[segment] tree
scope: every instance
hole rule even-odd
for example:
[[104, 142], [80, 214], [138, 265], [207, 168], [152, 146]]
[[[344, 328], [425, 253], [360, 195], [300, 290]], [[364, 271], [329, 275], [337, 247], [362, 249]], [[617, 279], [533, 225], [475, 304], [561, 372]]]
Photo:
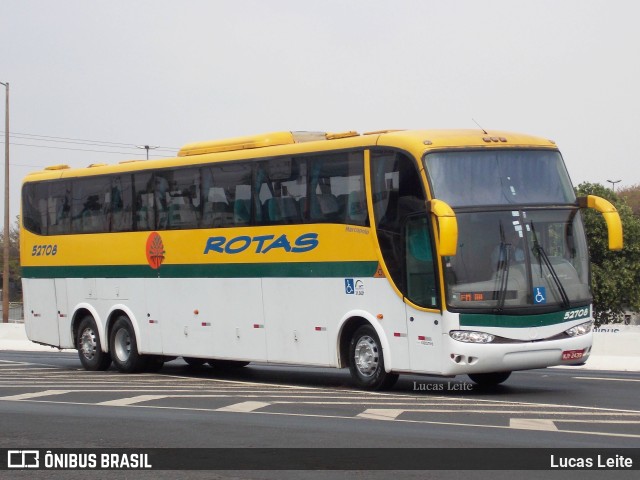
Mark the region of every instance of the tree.
[[[19, 231], [19, 218], [16, 218], [14, 225], [10, 227], [9, 238], [9, 248], [10, 292], [10, 301], [22, 301], [21, 273], [20, 266], [20, 254]], [[4, 232], [0, 232], [0, 264], [3, 264], [4, 260]], [[3, 292], [4, 290], [4, 278], [2, 282]]]
[[638, 217], [640, 217], [640, 183], [632, 186], [620, 189], [618, 193], [618, 197], [623, 198], [627, 204], [632, 210], [634, 214]]
[[616, 206], [622, 220], [624, 246], [622, 251], [608, 251], [607, 231], [605, 222], [601, 214], [591, 209], [583, 210], [583, 215], [588, 242], [591, 265], [592, 285], [594, 300], [594, 317], [597, 325], [608, 323], [617, 323], [622, 321], [622, 314], [625, 309], [640, 310], [640, 219], [634, 215], [628, 204], [611, 190], [599, 184], [583, 183], [577, 187], [576, 192], [578, 196], [593, 194], [606, 199]]

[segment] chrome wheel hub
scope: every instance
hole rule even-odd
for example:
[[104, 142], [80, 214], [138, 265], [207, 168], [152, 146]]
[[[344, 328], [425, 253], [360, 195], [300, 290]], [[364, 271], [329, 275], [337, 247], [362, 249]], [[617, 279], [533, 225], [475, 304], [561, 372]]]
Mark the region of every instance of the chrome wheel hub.
[[119, 329], [116, 333], [114, 341], [114, 347], [115, 353], [118, 359], [122, 362], [126, 362], [129, 358], [131, 350], [131, 339], [129, 333], [124, 329]]
[[83, 356], [89, 360], [93, 359], [96, 353], [97, 348], [96, 335], [92, 329], [88, 328], [82, 332], [80, 339], [80, 346]]
[[359, 340], [355, 348], [355, 364], [360, 374], [364, 376], [369, 377], [373, 375], [377, 369], [379, 364], [379, 349], [377, 344], [373, 338], [369, 336], [362, 336]]

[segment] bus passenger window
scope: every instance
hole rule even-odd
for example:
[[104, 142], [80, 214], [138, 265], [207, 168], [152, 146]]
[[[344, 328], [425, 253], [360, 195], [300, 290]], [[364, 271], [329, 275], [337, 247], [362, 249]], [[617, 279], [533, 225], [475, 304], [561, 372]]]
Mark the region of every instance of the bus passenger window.
[[70, 233], [71, 187], [69, 182], [65, 181], [63, 182], [52, 182], [49, 186], [49, 194], [47, 202], [48, 222], [49, 227], [48, 234], [65, 234]]
[[47, 234], [47, 200], [46, 202], [48, 186], [46, 183], [33, 183], [24, 185], [22, 194], [23, 202], [22, 210], [23, 212], [23, 222], [26, 229], [34, 233], [45, 235]]
[[[165, 195], [166, 205], [166, 209], [161, 210], [162, 220], [166, 222], [166, 228], [171, 229], [184, 229], [195, 228], [198, 226], [199, 208], [201, 204], [200, 187], [200, 169], [192, 168], [179, 169], [166, 172], [163, 178], [167, 182]], [[159, 188], [158, 181], [155, 188]]]
[[124, 174], [112, 177], [112, 181], [109, 202], [109, 217], [110, 231], [115, 232], [130, 231], [132, 228], [132, 213], [133, 209], [132, 200], [132, 179], [130, 174]]
[[250, 164], [244, 163], [230, 163], [217, 166], [206, 166], [201, 169], [202, 185], [202, 216], [199, 227], [206, 228], [231, 227], [239, 225], [248, 225], [251, 218], [251, 191], [252, 169]]
[[364, 182], [364, 159], [363, 152], [348, 152], [350, 153], [331, 154], [314, 157], [309, 160], [309, 187], [308, 198], [304, 206], [304, 218], [311, 222], [342, 223], [364, 226], [368, 225], [368, 218]]
[[98, 177], [76, 179], [73, 181], [72, 188], [73, 193], [71, 205], [71, 228], [74, 233], [98, 233], [107, 231], [106, 216], [109, 203], [111, 187], [111, 178], [107, 176], [96, 176]]
[[153, 174], [146, 172], [138, 172], [134, 174], [134, 195], [135, 201], [134, 230], [142, 231], [155, 229], [154, 193], [153, 186]]
[[278, 157], [259, 164], [256, 171], [256, 188], [254, 193], [255, 213], [255, 219], [258, 224], [297, 224], [301, 222], [302, 216], [300, 208], [301, 203], [305, 205], [307, 181], [306, 166], [306, 159], [283, 157]]
[[168, 197], [170, 188], [167, 172], [158, 173], [154, 175], [153, 191], [154, 195], [154, 201], [156, 217], [155, 220], [157, 229], [164, 229], [168, 228], [169, 216], [169, 204]]

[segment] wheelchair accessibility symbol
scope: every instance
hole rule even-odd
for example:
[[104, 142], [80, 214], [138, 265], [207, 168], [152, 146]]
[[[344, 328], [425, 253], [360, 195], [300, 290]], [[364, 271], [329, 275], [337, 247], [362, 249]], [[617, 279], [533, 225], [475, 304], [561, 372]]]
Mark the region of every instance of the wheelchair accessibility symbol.
[[348, 294], [354, 294], [355, 290], [354, 283], [354, 279], [345, 279], [345, 293]]
[[345, 279], [345, 294], [352, 295], [361, 296], [365, 294], [365, 290], [364, 281], [357, 279]]
[[534, 289], [533, 296], [534, 304], [542, 304], [546, 303], [546, 288], [544, 287], [535, 287]]

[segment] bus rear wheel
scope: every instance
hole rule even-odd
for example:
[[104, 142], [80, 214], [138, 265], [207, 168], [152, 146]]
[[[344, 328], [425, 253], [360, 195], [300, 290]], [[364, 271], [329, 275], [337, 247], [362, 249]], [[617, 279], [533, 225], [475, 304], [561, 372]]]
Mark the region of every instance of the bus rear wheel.
[[468, 376], [472, 381], [481, 387], [491, 387], [496, 386], [502, 383], [507, 380], [510, 376], [512, 372], [491, 372], [493, 373], [469, 374]]
[[133, 327], [129, 319], [124, 315], [117, 318], [114, 323], [110, 333], [110, 348], [112, 359], [117, 369], [123, 373], [131, 373], [143, 371], [147, 365], [146, 358], [138, 353], [137, 344]]
[[91, 315], [88, 315], [81, 320], [77, 334], [76, 343], [80, 360], [85, 369], [91, 371], [101, 371], [106, 370], [110, 367], [112, 360], [109, 353], [102, 351], [101, 341], [95, 321]]
[[351, 339], [349, 346], [349, 367], [351, 375], [357, 387], [370, 390], [379, 390], [391, 388], [396, 382], [398, 378], [398, 374], [386, 373], [384, 365], [384, 357], [382, 347], [378, 336], [374, 328], [370, 325], [363, 325], [356, 330]]

